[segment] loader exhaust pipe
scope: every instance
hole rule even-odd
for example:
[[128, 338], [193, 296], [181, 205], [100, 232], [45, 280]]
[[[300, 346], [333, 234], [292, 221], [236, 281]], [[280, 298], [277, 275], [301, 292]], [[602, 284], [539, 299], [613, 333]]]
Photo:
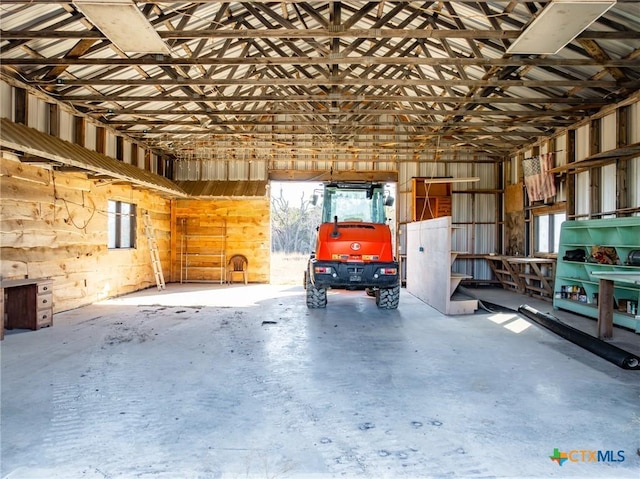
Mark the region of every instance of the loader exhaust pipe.
[[334, 228], [330, 235], [332, 239], [333, 238], [338, 238], [340, 237], [340, 233], [338, 229], [338, 215], [334, 216]]

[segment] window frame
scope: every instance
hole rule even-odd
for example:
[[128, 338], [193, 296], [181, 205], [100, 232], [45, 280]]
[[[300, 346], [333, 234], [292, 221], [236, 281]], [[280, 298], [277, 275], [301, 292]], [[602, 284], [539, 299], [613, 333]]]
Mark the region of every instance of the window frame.
[[[136, 204], [118, 200], [108, 200], [107, 211], [108, 220], [107, 225], [108, 236], [107, 245], [109, 250], [132, 249], [137, 249], [137, 206]], [[124, 207], [126, 205], [130, 211], [127, 213], [123, 213]], [[128, 236], [126, 233], [128, 229]], [[128, 241], [123, 240], [128, 239]]]
[[[534, 255], [557, 255], [559, 248], [560, 225], [568, 218], [564, 209], [554, 209], [541, 212], [536, 212], [533, 219], [532, 246], [533, 244]], [[543, 217], [548, 221], [546, 228], [547, 232], [544, 239], [547, 247], [547, 251], [541, 250], [540, 222]]]

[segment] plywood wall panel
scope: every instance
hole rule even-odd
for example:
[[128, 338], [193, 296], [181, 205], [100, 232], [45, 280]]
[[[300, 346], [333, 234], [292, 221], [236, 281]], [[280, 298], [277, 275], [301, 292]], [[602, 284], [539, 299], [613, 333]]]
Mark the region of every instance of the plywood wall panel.
[[[180, 237], [181, 233], [179, 222], [184, 218], [187, 222], [187, 229], [192, 232], [200, 228], [204, 230], [224, 224], [226, 229], [226, 235], [224, 243], [225, 262], [234, 254], [244, 254], [249, 262], [249, 282], [265, 283], [269, 281], [270, 269], [270, 206], [268, 198], [232, 199], [221, 198], [209, 200], [176, 200], [173, 213], [177, 221], [172, 227], [176, 246], [172, 259], [172, 281], [180, 281]], [[220, 246], [211, 238], [200, 238], [202, 239], [190, 238], [192, 248], [212, 251]], [[189, 278], [200, 279], [193, 276], [190, 269]], [[207, 275], [202, 271], [202, 279], [207, 279]], [[193, 275], [200, 274], [194, 269]]]

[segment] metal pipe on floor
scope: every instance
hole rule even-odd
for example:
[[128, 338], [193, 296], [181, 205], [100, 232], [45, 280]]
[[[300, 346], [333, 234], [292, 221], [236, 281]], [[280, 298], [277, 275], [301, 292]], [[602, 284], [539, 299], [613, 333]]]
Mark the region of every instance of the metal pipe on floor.
[[624, 369], [640, 370], [640, 357], [599, 339], [561, 322], [551, 315], [541, 312], [525, 304], [518, 308], [519, 313], [532, 320], [562, 337], [576, 344]]

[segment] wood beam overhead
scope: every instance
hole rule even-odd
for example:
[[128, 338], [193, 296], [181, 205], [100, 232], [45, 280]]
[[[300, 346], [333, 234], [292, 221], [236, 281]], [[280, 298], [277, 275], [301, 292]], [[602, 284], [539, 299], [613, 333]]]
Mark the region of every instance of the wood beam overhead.
[[[474, 30], [470, 29], [460, 30], [437, 30], [378, 28], [374, 29], [341, 29], [336, 27], [324, 29], [304, 29], [292, 28], [223, 30], [215, 29], [158, 31], [159, 36], [164, 39], [198, 39], [202, 38], [219, 39], [253, 38], [260, 39], [268, 38], [275, 39], [310, 39], [325, 38], [329, 39], [344, 38], [376, 39], [385, 38], [425, 38], [440, 39], [445, 38], [468, 39], [517, 39], [521, 33], [516, 30]], [[18, 32], [6, 31], [2, 35], [5, 40], [65, 39], [83, 39], [106, 40], [105, 36], [98, 31], [25, 30]], [[620, 40], [640, 39], [640, 32], [634, 31], [602, 31], [600, 32], [585, 32], [578, 36], [578, 40], [593, 39]]]

